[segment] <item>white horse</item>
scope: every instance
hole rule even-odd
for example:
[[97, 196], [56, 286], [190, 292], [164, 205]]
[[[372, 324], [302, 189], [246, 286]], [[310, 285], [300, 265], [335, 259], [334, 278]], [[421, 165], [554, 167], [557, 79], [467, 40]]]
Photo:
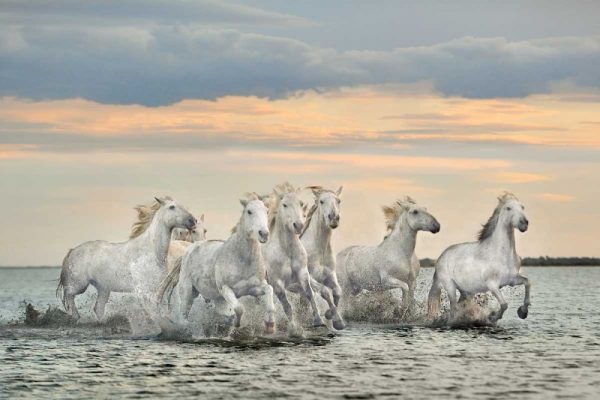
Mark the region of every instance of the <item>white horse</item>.
[[256, 194], [250, 194], [248, 198], [240, 200], [243, 207], [242, 215], [231, 236], [225, 241], [216, 241], [198, 242], [190, 246], [175, 268], [162, 282], [158, 295], [159, 299], [170, 296], [174, 291], [176, 305], [175, 310], [177, 321], [186, 323], [195, 295], [199, 294], [206, 300], [213, 301], [218, 304], [226, 303], [235, 313], [233, 323], [236, 328], [240, 327], [244, 309], [238, 298], [249, 295], [255, 297], [264, 296], [266, 312], [265, 321], [265, 329], [268, 334], [274, 332], [274, 317], [273, 288], [266, 282], [265, 267], [260, 244], [267, 242], [269, 234], [266, 206]]
[[314, 326], [323, 326], [324, 324], [319, 312], [311, 283], [307, 264], [308, 258], [299, 236], [304, 227], [304, 216], [305, 206], [298, 196], [299, 191], [287, 182], [276, 187], [269, 199], [269, 221], [270, 237], [267, 243], [262, 246], [263, 254], [267, 267], [267, 278], [282, 306], [290, 324], [290, 334], [296, 334], [297, 330], [292, 307], [286, 295], [286, 290], [303, 294], [310, 303], [312, 309]]
[[[57, 292], [67, 312], [75, 319], [80, 319], [75, 303], [75, 296], [84, 293], [90, 284], [97, 289], [98, 294], [94, 309], [97, 319], [102, 319], [105, 306], [111, 292], [137, 292], [138, 298], [147, 311], [153, 300], [154, 286], [166, 273], [166, 257], [173, 228], [195, 229], [196, 219], [185, 209], [170, 198], [161, 199], [155, 198], [156, 202], [149, 206], [139, 206], [138, 215], [143, 218], [134, 223], [130, 240], [120, 243], [112, 243], [104, 241], [92, 241], [84, 243], [70, 250], [64, 259]], [[145, 207], [146, 212], [140, 212], [141, 207]]]
[[[520, 274], [520, 259], [516, 251], [514, 229], [524, 232], [528, 229], [528, 220], [524, 213], [524, 208], [520, 201], [512, 194], [505, 193], [498, 198], [499, 202], [492, 215], [479, 233], [479, 241], [454, 245], [446, 249], [436, 262], [433, 283], [429, 293], [428, 304], [428, 314], [430, 318], [436, 317], [440, 307], [442, 286], [447, 293], [450, 303], [452, 313], [456, 308], [457, 302], [469, 299], [475, 294], [490, 291], [500, 304], [500, 310], [491, 314], [489, 318], [493, 323], [500, 319], [508, 306], [500, 290], [504, 286], [525, 285], [525, 296], [524, 303], [518, 310], [517, 315], [524, 320], [527, 316], [530, 299], [530, 284], [528, 278]], [[457, 288], [460, 293], [460, 300], [457, 299]]]
[[177, 228], [173, 229], [168, 251], [167, 262], [167, 268], [169, 272], [173, 270], [177, 259], [182, 257], [186, 250], [192, 243], [206, 240], [206, 236], [207, 230], [204, 224], [204, 214], [202, 214], [198, 220], [198, 225], [195, 229], [189, 230], [190, 229]]
[[338, 273], [346, 294], [358, 295], [362, 290], [375, 291], [382, 291], [396, 289], [402, 289], [402, 299], [401, 310], [406, 311], [411, 305], [414, 299], [414, 292], [417, 278], [420, 268], [420, 263], [414, 251], [418, 231], [427, 231], [437, 233], [440, 229], [440, 224], [426, 209], [416, 204], [409, 196], [402, 200], [398, 200], [392, 207], [384, 206], [383, 210], [386, 221], [387, 233], [382, 242], [376, 246], [351, 246], [340, 252], [337, 256]]
[[309, 186], [315, 197], [315, 203], [309, 210], [304, 230], [301, 235], [301, 241], [307, 253], [308, 259], [308, 268], [313, 289], [318, 291], [328, 304], [329, 308], [325, 313], [325, 317], [332, 320], [333, 328], [340, 330], [345, 328], [345, 324], [337, 309], [342, 292], [337, 278], [335, 261], [331, 244], [332, 230], [338, 227], [340, 219], [339, 205], [341, 201], [339, 197], [342, 191], [342, 186], [336, 191], [326, 190], [319, 186]]

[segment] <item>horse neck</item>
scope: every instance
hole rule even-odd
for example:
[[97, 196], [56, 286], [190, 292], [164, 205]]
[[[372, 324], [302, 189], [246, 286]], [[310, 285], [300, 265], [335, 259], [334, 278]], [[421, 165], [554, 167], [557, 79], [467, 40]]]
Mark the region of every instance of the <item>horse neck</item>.
[[166, 267], [166, 260], [170, 242], [172, 227], [162, 221], [158, 213], [153, 219], [150, 225], [141, 237], [141, 239], [147, 243], [152, 249], [160, 265]]
[[411, 228], [406, 218], [403, 214], [399, 220], [394, 229], [387, 239], [385, 239], [381, 246], [385, 250], [395, 252], [400, 250], [400, 252], [410, 258], [414, 252], [416, 244], [416, 239], [417, 231]]
[[245, 230], [241, 223], [235, 233], [233, 233], [227, 241], [232, 246], [233, 250], [239, 254], [243, 259], [248, 259], [252, 260], [257, 259], [261, 256], [260, 244], [256, 239], [249, 237], [244, 234]]
[[319, 206], [315, 211], [305, 235], [312, 240], [313, 244], [319, 248], [321, 254], [325, 252], [329, 245], [332, 235], [332, 230], [323, 220]]
[[487, 245], [493, 248], [504, 249], [508, 247], [512, 253], [516, 253], [515, 237], [514, 230], [510, 224], [506, 223], [498, 223], [496, 227], [491, 236], [484, 240], [482, 244]]
[[275, 224], [272, 234], [273, 236], [271, 240], [277, 240], [280, 245], [284, 250], [288, 254], [292, 255], [298, 251], [301, 246], [301, 242], [299, 236], [294, 232], [281, 220], [277, 217]]

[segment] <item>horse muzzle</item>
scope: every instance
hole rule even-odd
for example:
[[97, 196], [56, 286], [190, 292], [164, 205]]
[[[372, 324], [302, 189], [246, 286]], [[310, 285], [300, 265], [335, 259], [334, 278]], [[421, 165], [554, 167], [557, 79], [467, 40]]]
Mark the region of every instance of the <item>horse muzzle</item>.
[[259, 242], [264, 244], [265, 243], [268, 241], [269, 233], [270, 232], [266, 231], [261, 230], [259, 231], [258, 232], [258, 238]]
[[519, 222], [518, 228], [520, 232], [526, 232], [528, 229], [529, 221], [526, 219], [521, 219]]
[[300, 222], [294, 222], [293, 225], [294, 232], [299, 235], [300, 234], [301, 234], [304, 227], [304, 224]]
[[436, 222], [430, 231], [431, 233], [436, 234], [440, 231], [441, 227], [439, 223]]
[[195, 229], [196, 229], [197, 221], [194, 217], [190, 217], [185, 225], [188, 230], [191, 231]]

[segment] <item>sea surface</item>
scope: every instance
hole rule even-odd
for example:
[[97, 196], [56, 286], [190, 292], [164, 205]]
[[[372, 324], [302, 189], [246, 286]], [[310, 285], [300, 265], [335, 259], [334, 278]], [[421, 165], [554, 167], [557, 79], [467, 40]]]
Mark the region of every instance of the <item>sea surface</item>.
[[[528, 267], [523, 271], [532, 280], [532, 303], [527, 320], [517, 319], [516, 310], [523, 300], [523, 288], [502, 289], [510, 305], [504, 317], [494, 326], [472, 326], [450, 327], [431, 324], [417, 315], [405, 322], [384, 320], [377, 324], [377, 316], [386, 314], [387, 310], [369, 311], [369, 322], [349, 321], [347, 329], [341, 332], [306, 329], [304, 338], [290, 339], [283, 332], [271, 337], [209, 338], [198, 335], [182, 338], [166, 338], [126, 322], [120, 315], [136, 316], [135, 302], [126, 295], [113, 295], [107, 308], [109, 323], [96, 323], [90, 311], [95, 294], [93, 289], [77, 300], [84, 317], [76, 327], [55, 321], [46, 326], [24, 325], [24, 312], [27, 302], [41, 312], [60, 305], [54, 294], [59, 270], [55, 268], [19, 269], [0, 269], [0, 398], [203, 398], [330, 398], [363, 399], [388, 397], [490, 399], [600, 398], [600, 267]], [[433, 269], [423, 269], [419, 278], [418, 307], [422, 309]], [[483, 304], [485, 309], [494, 310], [498, 304], [493, 300]], [[347, 316], [361, 315], [347, 309]]]

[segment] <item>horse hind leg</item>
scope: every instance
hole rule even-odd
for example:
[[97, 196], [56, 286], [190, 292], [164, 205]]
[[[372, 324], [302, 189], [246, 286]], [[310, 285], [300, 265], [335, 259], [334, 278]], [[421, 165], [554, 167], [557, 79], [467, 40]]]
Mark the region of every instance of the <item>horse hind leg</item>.
[[75, 294], [69, 293], [68, 289], [64, 289], [63, 301], [66, 312], [69, 314], [74, 321], [78, 321], [80, 319], [80, 315], [77, 309], [75, 302]]
[[490, 290], [495, 298], [497, 299], [500, 304], [500, 310], [491, 313], [489, 317], [489, 318], [491, 322], [495, 322], [501, 319], [504, 313], [508, 307], [507, 303], [504, 298], [498, 286], [494, 286], [490, 288]]
[[103, 319], [106, 303], [108, 302], [110, 294], [110, 290], [105, 289], [101, 288], [97, 288], [98, 292], [96, 301], [94, 307], [94, 311], [99, 322]]
[[518, 308], [517, 313], [520, 319], [526, 319], [528, 315], [528, 308], [530, 304], [530, 290], [531, 286], [530, 282], [528, 278], [522, 275], [518, 275], [511, 284], [511, 286], [521, 285], [521, 284], [525, 286], [525, 296], [523, 305]]

